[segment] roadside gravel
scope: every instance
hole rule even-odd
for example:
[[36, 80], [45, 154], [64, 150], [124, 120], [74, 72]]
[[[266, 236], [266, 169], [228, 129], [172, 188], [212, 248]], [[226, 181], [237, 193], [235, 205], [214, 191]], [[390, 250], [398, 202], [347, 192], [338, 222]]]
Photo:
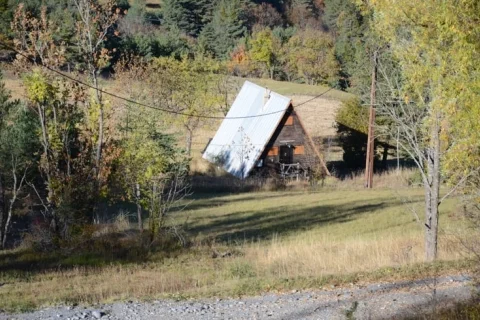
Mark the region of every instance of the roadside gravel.
[[0, 320], [43, 320], [64, 319], [73, 320], [88, 319], [132, 320], [169, 319], [309, 319], [398, 319], [431, 310], [433, 306], [441, 308], [453, 303], [465, 301], [471, 298], [479, 289], [471, 286], [469, 277], [458, 275], [410, 282], [380, 283], [361, 286], [355, 285], [323, 291], [296, 291], [280, 294], [266, 294], [261, 296], [235, 299], [212, 299], [185, 301], [161, 300], [149, 302], [137, 302], [131, 301], [90, 307], [68, 306], [43, 309], [32, 313], [16, 314], [0, 313]]

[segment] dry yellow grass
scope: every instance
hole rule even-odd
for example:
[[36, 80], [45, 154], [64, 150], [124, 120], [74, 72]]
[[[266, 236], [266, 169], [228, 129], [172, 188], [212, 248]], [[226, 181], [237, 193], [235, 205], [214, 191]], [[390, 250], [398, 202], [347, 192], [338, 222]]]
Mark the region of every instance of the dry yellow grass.
[[[443, 263], [436, 267], [423, 266], [414, 263], [422, 262], [421, 241], [419, 237], [399, 239], [388, 239], [379, 238], [373, 241], [366, 241], [360, 238], [347, 241], [313, 238], [285, 242], [276, 238], [266, 245], [262, 244], [244, 245], [239, 251], [245, 256], [220, 259], [212, 259], [209, 252], [198, 252], [193, 256], [181, 256], [174, 260], [168, 260], [158, 263], [149, 263], [133, 265], [115, 265], [98, 268], [89, 268], [79, 267], [72, 270], [43, 272], [14, 280], [10, 279], [0, 290], [1, 305], [2, 309], [19, 310], [51, 305], [69, 303], [91, 304], [130, 299], [177, 298], [244, 295], [273, 290], [316, 288], [329, 284], [337, 285], [341, 283], [397, 280], [432, 276], [436, 274], [463, 272], [470, 265], [459, 262]], [[462, 259], [461, 246], [443, 240], [440, 249], [442, 258], [449, 260]], [[223, 247], [218, 249], [229, 250]]]
[[[311, 85], [289, 82], [283, 81], [279, 81], [267, 79], [249, 78], [248, 80], [253, 82], [261, 86], [266, 87], [273, 91], [286, 96], [297, 95], [313, 96], [317, 96], [322, 95], [323, 98], [331, 99], [335, 100], [344, 101], [348, 100], [354, 97], [352, 94], [348, 93], [338, 90], [332, 89], [326, 86], [318, 85]], [[238, 78], [238, 81], [242, 82], [246, 79]]]
[[[176, 297], [248, 294], [274, 289], [303, 288], [317, 287], [329, 281], [336, 283], [397, 277], [410, 277], [430, 275], [439, 270], [416, 264], [423, 262], [423, 240], [422, 229], [402, 202], [401, 198], [411, 200], [413, 206], [422, 214], [422, 189], [408, 189], [411, 172], [404, 171], [375, 176], [373, 190], [363, 190], [363, 175], [359, 174], [342, 181], [330, 178], [325, 181], [326, 188], [313, 192], [303, 184], [298, 187], [306, 191], [282, 192], [264, 192], [233, 195], [197, 195], [189, 209], [175, 216], [178, 222], [188, 222], [186, 227], [196, 246], [169, 258], [152, 256], [146, 261], [135, 264], [116, 264], [100, 267], [78, 267], [71, 269], [59, 267], [54, 270], [31, 270], [26, 272], [12, 268], [8, 261], [15, 255], [20, 259], [25, 258], [21, 252], [10, 252], [0, 255], [0, 282], [5, 283], [0, 289], [0, 309], [8, 309], [36, 307], [43, 305], [74, 302], [92, 303], [131, 298]], [[464, 251], [455, 236], [465, 236], [465, 224], [455, 213], [458, 206], [456, 200], [449, 200], [441, 209], [440, 260], [445, 261], [458, 261], [464, 257]], [[298, 110], [309, 131], [315, 136], [330, 135], [334, 132], [332, 125], [334, 114], [339, 105], [339, 101], [321, 98], [308, 103]], [[199, 171], [222, 174], [200, 159], [200, 153], [219, 125], [218, 121], [196, 132], [194, 140], [192, 167]], [[17, 95], [21, 95], [20, 81], [8, 75], [7, 85]], [[297, 84], [291, 89], [284, 83], [269, 83], [272, 90], [276, 84], [280, 93], [288, 94], [288, 90], [298, 90]], [[307, 87], [301, 96], [293, 96], [294, 103], [308, 100], [313, 88]], [[438, 267], [451, 272], [459, 266], [454, 262]], [[212, 258], [212, 254], [221, 256], [225, 253], [225, 258]], [[122, 225], [129, 225], [122, 221], [116, 221]]]
[[[360, 238], [346, 241], [313, 238], [284, 242], [275, 237], [268, 245], [260, 244], [246, 245], [239, 251], [245, 254], [241, 257], [218, 259], [211, 259], [208, 252], [199, 252], [193, 257], [179, 257], [175, 260], [167, 260], [162, 263], [149, 263], [133, 265], [115, 265], [98, 268], [77, 267], [72, 270], [44, 272], [9, 281], [0, 289], [1, 309], [18, 310], [58, 304], [71, 303], [91, 304], [129, 299], [176, 298], [221, 296], [232, 296], [248, 294], [257, 294], [261, 291], [312, 288], [329, 284], [339, 284], [351, 282], [365, 282], [376, 280], [410, 279], [442, 273], [455, 273], [463, 270], [455, 270], [460, 266], [464, 268], [469, 266], [461, 263], [446, 263], [436, 268], [428, 268], [414, 264], [422, 261], [422, 253], [417, 246], [422, 241], [417, 237], [399, 239], [388, 239], [379, 238], [373, 241], [366, 241]], [[462, 258], [460, 246], [446, 241], [440, 245], [441, 257], [450, 260]]]
[[12, 98], [17, 99], [24, 99], [25, 92], [21, 79], [14, 74], [10, 69], [6, 68], [6, 65], [2, 64], [0, 64], [0, 68], [2, 71], [6, 88], [11, 92]]
[[342, 101], [334, 99], [318, 98], [314, 100], [310, 100], [314, 97], [307, 95], [293, 95], [289, 97], [292, 99], [294, 107], [299, 106], [295, 109], [301, 117], [303, 123], [311, 136], [318, 137], [336, 136], [335, 119], [336, 114], [341, 105]]
[[99, 267], [56, 268], [52, 270], [35, 270], [24, 272], [15, 269], [5, 270], [11, 252], [2, 257], [0, 265], [0, 281], [6, 284], [0, 288], [0, 309], [22, 309], [60, 303], [93, 303], [127, 299], [167, 297], [178, 298], [256, 294], [263, 291], [309, 288], [318, 288], [323, 285], [432, 276], [438, 273], [450, 273], [470, 267], [462, 262], [467, 255], [457, 236], [466, 237], [465, 223], [456, 212], [458, 205], [455, 199], [449, 199], [441, 209], [441, 228], [439, 252], [441, 263], [437, 265], [423, 265], [423, 230], [397, 196], [397, 192], [410, 199], [422, 214], [422, 190], [398, 186], [399, 191], [384, 189], [365, 190], [361, 189], [324, 189], [319, 192], [264, 192], [233, 195], [197, 195], [188, 210], [175, 215], [177, 222], [188, 222], [186, 227], [194, 243], [193, 247], [170, 256], [153, 254], [148, 260], [134, 264], [115, 264]]
[[[308, 277], [320, 277], [328, 275], [345, 274], [359, 272], [371, 272], [384, 267], [403, 266], [409, 264], [420, 263], [424, 261], [423, 244], [423, 239], [421, 235], [408, 235], [403, 237], [383, 236], [376, 236], [372, 239], [365, 239], [361, 236], [346, 240], [340, 240], [326, 236], [319, 236], [313, 237], [308, 233], [289, 241], [282, 241], [274, 237], [269, 245], [252, 245], [246, 249], [246, 260], [253, 261], [256, 269], [275, 276], [283, 278]], [[463, 258], [465, 255], [461, 245], [453, 239], [444, 236], [440, 242], [440, 260], [455, 260]]]
[[[402, 168], [399, 170], [393, 169], [379, 173], [374, 175], [373, 184], [376, 189], [391, 189], [412, 187], [418, 187], [420, 182], [420, 177], [416, 168]], [[340, 189], [360, 189], [364, 188], [365, 182], [365, 176], [364, 171], [356, 171], [358, 172], [353, 172], [342, 180], [334, 177], [327, 177], [324, 183], [325, 186], [339, 190]]]

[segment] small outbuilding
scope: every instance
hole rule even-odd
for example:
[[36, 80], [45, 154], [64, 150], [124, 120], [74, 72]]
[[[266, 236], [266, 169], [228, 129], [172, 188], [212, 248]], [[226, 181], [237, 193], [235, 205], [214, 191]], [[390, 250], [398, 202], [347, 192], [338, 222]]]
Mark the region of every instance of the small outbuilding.
[[243, 86], [217, 132], [209, 142], [203, 153], [203, 158], [221, 167], [231, 174], [243, 180], [254, 173], [274, 173], [286, 177], [302, 178], [310, 176], [313, 171], [321, 170], [323, 174], [329, 175], [329, 172], [318, 149], [313, 140], [305, 129], [299, 116], [295, 111], [292, 102], [289, 98], [268, 90], [246, 80]]

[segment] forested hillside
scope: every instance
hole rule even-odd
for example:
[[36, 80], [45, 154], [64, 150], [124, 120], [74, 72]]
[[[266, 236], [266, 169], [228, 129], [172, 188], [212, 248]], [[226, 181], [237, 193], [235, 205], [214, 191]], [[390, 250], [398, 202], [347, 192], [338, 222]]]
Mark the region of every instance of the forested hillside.
[[[111, 51], [111, 62], [105, 67], [109, 72], [122, 54], [129, 53], [150, 59], [156, 57], [172, 57], [179, 59], [186, 56], [197, 59], [208, 57], [222, 62], [222, 67], [230, 74], [242, 76], [261, 77], [313, 84], [326, 84], [347, 90], [359, 90], [368, 76], [369, 64], [369, 54], [374, 48], [368, 42], [369, 27], [363, 14], [351, 0], [287, 0], [283, 1], [217, 0], [213, 1], [175, 0], [156, 1], [148, 0], [121, 0], [116, 3], [108, 3], [110, 10], [118, 10], [119, 18], [110, 30], [111, 34], [104, 46]], [[15, 11], [19, 3], [23, 3], [24, 10], [33, 17], [40, 17], [43, 4], [51, 27], [55, 30], [54, 43], [65, 46], [65, 64], [71, 69], [80, 62], [74, 41], [76, 20], [75, 6], [70, 0], [52, 1], [36, 1], [2, 0], [0, 7], [1, 22], [0, 31], [2, 39], [11, 41], [16, 35], [10, 24], [15, 21]]]

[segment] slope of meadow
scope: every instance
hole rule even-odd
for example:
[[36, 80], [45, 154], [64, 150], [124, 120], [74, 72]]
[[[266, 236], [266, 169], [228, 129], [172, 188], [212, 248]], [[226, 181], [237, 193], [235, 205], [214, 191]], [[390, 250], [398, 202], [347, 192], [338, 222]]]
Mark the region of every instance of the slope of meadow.
[[[454, 198], [442, 205], [439, 264], [423, 265], [423, 229], [409, 210], [413, 207], [422, 215], [422, 190], [408, 186], [413, 172], [405, 172], [399, 175], [393, 173], [375, 177], [375, 190], [363, 190], [361, 178], [357, 177], [344, 181], [328, 180], [325, 187], [315, 190], [305, 186], [301, 191], [262, 192], [235, 194], [194, 194], [185, 210], [173, 215], [175, 221], [182, 225], [190, 244], [190, 248], [170, 250], [168, 246], [149, 253], [142, 252], [135, 226], [124, 219], [97, 231], [98, 236], [114, 233], [115, 237], [107, 240], [105, 247], [87, 254], [74, 252], [58, 253], [40, 253], [22, 248], [0, 254], [0, 309], [13, 310], [34, 308], [45, 305], [64, 303], [93, 303], [135, 298], [171, 297], [226, 296], [250, 294], [273, 290], [311, 288], [355, 282], [423, 277], [440, 273], [454, 273], [468, 268], [463, 248], [458, 239], [459, 234], [465, 235], [466, 225], [457, 213], [460, 203]], [[333, 90], [318, 98], [311, 100], [329, 88], [258, 79], [251, 80], [291, 98], [311, 135], [325, 137], [334, 135], [334, 116], [342, 101], [352, 97], [348, 94]], [[219, 125], [217, 120], [195, 133], [192, 167], [201, 162], [200, 153]], [[6, 82], [15, 97], [21, 98], [23, 93], [20, 80], [10, 73], [6, 73]], [[113, 82], [106, 82], [106, 91], [115, 87], [115, 93], [122, 95]]]
[[[298, 106], [297, 110], [304, 124], [312, 137], [319, 137], [323, 139], [335, 136], [335, 115], [342, 102], [354, 97], [351, 94], [337, 90], [333, 90], [324, 86], [318, 86], [264, 79], [254, 79], [250, 78], [248, 80], [273, 91], [291, 98], [294, 106]], [[221, 122], [220, 120], [212, 120], [197, 130], [192, 143], [192, 171], [201, 173], [205, 172], [211, 166], [201, 158], [201, 153], [207, 145], [209, 139], [213, 137]], [[6, 70], [4, 75], [5, 79], [6, 87], [11, 91], [13, 98], [21, 99], [24, 98], [25, 92], [20, 79], [10, 71]], [[120, 96], [128, 97], [127, 93], [113, 81], [103, 81], [104, 86], [106, 91], [112, 92]], [[341, 156], [341, 150], [333, 146], [328, 160], [339, 160]], [[246, 79], [240, 78], [236, 78], [238, 84], [235, 89], [238, 91], [241, 87]], [[179, 145], [183, 147], [183, 138], [180, 138]], [[121, 113], [116, 112], [114, 116], [119, 117]], [[232, 92], [232, 98], [233, 98], [237, 92]], [[123, 105], [121, 101], [118, 102]]]
[[[175, 220], [183, 224], [191, 243], [190, 248], [168, 253], [158, 251], [134, 262], [124, 261], [121, 256], [111, 260], [111, 253], [83, 255], [72, 253], [64, 255], [41, 255], [20, 249], [0, 254], [0, 309], [15, 310], [34, 308], [45, 305], [67, 303], [93, 303], [119, 300], [164, 297], [176, 298], [220, 296], [234, 296], [280, 290], [310, 288], [320, 289], [324, 286], [426, 277], [438, 274], [455, 273], [468, 269], [463, 250], [456, 237], [464, 230], [464, 225], [455, 213], [458, 205], [455, 199], [446, 202], [441, 213], [440, 262], [433, 265], [423, 265], [423, 241], [422, 228], [402, 202], [402, 198], [409, 198], [413, 206], [422, 209], [422, 189], [388, 189], [366, 190], [351, 188], [343, 189], [338, 187], [318, 191], [286, 192], [264, 192], [232, 195], [196, 194], [187, 210], [175, 215]], [[128, 238], [135, 226], [122, 224], [118, 229], [128, 247]]]

